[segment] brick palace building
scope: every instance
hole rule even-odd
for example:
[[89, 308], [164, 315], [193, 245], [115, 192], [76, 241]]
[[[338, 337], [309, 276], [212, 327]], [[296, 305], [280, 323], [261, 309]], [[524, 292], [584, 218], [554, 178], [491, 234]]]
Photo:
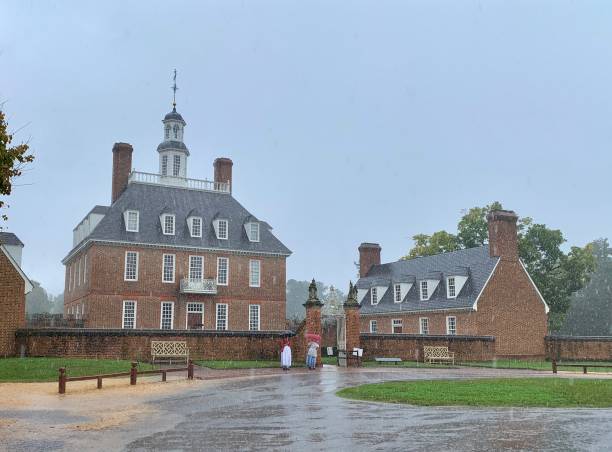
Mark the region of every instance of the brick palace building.
[[510, 211], [496, 211], [488, 214], [489, 244], [484, 246], [384, 264], [380, 260], [380, 245], [364, 242], [360, 247], [360, 278], [357, 283], [361, 315], [361, 331], [372, 333], [406, 333], [410, 334], [495, 336], [496, 356], [516, 357], [545, 356], [544, 339], [547, 332], [547, 319], [548, 307], [518, 256], [517, 215]]
[[232, 160], [218, 157], [214, 162], [214, 181], [187, 179], [189, 150], [183, 141], [185, 122], [175, 108], [162, 119], [164, 140], [158, 147], [160, 173], [154, 174], [132, 171], [132, 145], [117, 142], [113, 148], [112, 197], [110, 206], [95, 206], [73, 230], [73, 248], [62, 261], [65, 266], [65, 315], [84, 319], [86, 326], [94, 328], [244, 330], [285, 330], [286, 294], [286, 258], [292, 253], [275, 236], [270, 225], [251, 214], [232, 195]]

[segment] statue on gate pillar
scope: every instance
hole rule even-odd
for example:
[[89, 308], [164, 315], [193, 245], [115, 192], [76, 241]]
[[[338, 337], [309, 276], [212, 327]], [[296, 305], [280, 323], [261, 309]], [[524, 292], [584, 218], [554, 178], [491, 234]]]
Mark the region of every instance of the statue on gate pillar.
[[[360, 315], [359, 313], [360, 305], [357, 300], [357, 288], [351, 281], [349, 287], [347, 298], [344, 304], [344, 310], [346, 319], [345, 323], [346, 335], [346, 348], [347, 354], [352, 353], [354, 349], [360, 349]], [[359, 356], [358, 359], [351, 359], [347, 360], [347, 366], [358, 366], [361, 360]]]
[[[305, 339], [307, 344], [313, 342], [317, 343], [316, 351], [315, 366], [321, 366], [321, 359], [320, 346], [322, 329], [321, 324], [321, 309], [323, 304], [319, 299], [317, 295], [317, 289], [314, 277], [309, 287], [309, 295], [307, 300], [303, 305], [306, 309]], [[314, 347], [306, 347], [307, 351], [310, 348], [312, 353], [312, 348]]]

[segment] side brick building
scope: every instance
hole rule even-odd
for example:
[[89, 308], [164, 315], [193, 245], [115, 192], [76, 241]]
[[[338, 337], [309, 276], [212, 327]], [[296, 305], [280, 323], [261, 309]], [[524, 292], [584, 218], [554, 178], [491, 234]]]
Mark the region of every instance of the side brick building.
[[243, 330], [285, 330], [286, 292], [286, 259], [292, 252], [275, 237], [270, 225], [251, 214], [232, 195], [232, 161], [226, 157], [214, 160], [214, 181], [187, 178], [189, 150], [183, 141], [185, 122], [175, 106], [163, 119], [164, 141], [158, 146], [159, 172], [154, 174], [132, 171], [132, 145], [117, 142], [113, 148], [112, 200], [110, 206], [95, 206], [73, 230], [73, 247], [62, 262], [65, 266], [65, 315], [84, 319], [86, 327], [100, 328]]
[[488, 214], [489, 245], [431, 256], [380, 264], [380, 245], [364, 242], [360, 247], [360, 278], [357, 283], [359, 301], [361, 305], [361, 331], [373, 333], [404, 333], [413, 334], [494, 336], [496, 357], [541, 357], [545, 355], [545, 342], [548, 307], [518, 256], [517, 215], [511, 211], [496, 211]]

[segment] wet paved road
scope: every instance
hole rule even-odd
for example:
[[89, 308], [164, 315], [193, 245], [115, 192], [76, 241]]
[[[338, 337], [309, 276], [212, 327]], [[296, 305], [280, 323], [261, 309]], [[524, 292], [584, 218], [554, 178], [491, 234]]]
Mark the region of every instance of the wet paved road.
[[[223, 376], [223, 380], [194, 382], [180, 387], [171, 394], [158, 394], [145, 398], [125, 423], [99, 430], [77, 431], [62, 427], [79, 418], [78, 397], [93, 397], [95, 392], [51, 402], [45, 411], [14, 411], [13, 417], [28, 418], [31, 426], [3, 445], [7, 450], [261, 450], [365, 450], [553, 450], [612, 450], [612, 410], [428, 408], [345, 400], [334, 395], [338, 389], [362, 383], [396, 379], [460, 378], [512, 376], [551, 376], [547, 373], [485, 369], [364, 369], [355, 371], [327, 368], [322, 371], [311, 372], [295, 370], [285, 374], [274, 371], [232, 372], [220, 373], [201, 371], [198, 376], [207, 378]], [[0, 409], [0, 416], [11, 417]], [[113, 395], [110, 389], [105, 397]]]
[[163, 409], [172, 414], [181, 413], [182, 419], [171, 429], [138, 439], [128, 444], [127, 450], [243, 449], [258, 450], [495, 450], [503, 449], [524, 450], [612, 450], [612, 410], [482, 409], [450, 408], [430, 408], [350, 401], [334, 396], [338, 389], [360, 383], [393, 379], [486, 376], [500, 376], [497, 371], [459, 369], [459, 371], [418, 370], [378, 372], [374, 371], [356, 372], [328, 370], [314, 373], [281, 375], [277, 377], [229, 381], [222, 384], [214, 391], [195, 391], [177, 401], [169, 400], [162, 402]]

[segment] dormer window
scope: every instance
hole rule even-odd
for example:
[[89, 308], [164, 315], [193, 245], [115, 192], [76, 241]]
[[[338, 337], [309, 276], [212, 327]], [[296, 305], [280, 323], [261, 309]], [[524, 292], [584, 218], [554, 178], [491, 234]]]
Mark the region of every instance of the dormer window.
[[139, 232], [139, 212], [135, 210], [127, 210], [124, 214], [124, 219], [127, 232]]
[[421, 301], [424, 301], [429, 299], [428, 286], [428, 282], [426, 281], [421, 281], [420, 284], [420, 297]]
[[162, 231], [164, 235], [175, 235], [175, 216], [171, 214], [163, 214], [162, 217]]
[[218, 219], [213, 222], [213, 225], [216, 233], [217, 239], [223, 240], [227, 240], [228, 238], [228, 220], [224, 219]]
[[259, 242], [260, 240], [260, 224], [256, 222], [251, 222], [246, 224], [246, 226], [248, 237], [251, 242]]
[[200, 238], [202, 237], [202, 218], [200, 217], [190, 217], [188, 220], [188, 224], [190, 231], [191, 237]]
[[377, 287], [373, 287], [371, 290], [371, 304], [373, 305], [377, 305], [379, 300], [378, 299], [378, 292]]
[[448, 297], [451, 298], [455, 298], [456, 296], [456, 291], [455, 278], [453, 277], [448, 277], [447, 280], [447, 289]]
[[396, 303], [400, 303], [402, 300], [402, 296], [401, 285], [399, 284], [395, 284], [394, 287], [394, 300]]

